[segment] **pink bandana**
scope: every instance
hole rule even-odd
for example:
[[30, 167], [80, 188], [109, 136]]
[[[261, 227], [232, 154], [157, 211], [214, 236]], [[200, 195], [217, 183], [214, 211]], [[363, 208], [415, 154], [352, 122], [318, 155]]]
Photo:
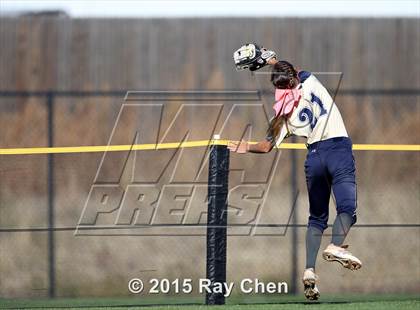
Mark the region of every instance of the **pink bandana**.
[[275, 100], [276, 102], [273, 107], [277, 117], [280, 113], [280, 116], [287, 116], [292, 113], [294, 109], [298, 104], [302, 94], [301, 90], [294, 88], [296, 89], [276, 89], [275, 94]]

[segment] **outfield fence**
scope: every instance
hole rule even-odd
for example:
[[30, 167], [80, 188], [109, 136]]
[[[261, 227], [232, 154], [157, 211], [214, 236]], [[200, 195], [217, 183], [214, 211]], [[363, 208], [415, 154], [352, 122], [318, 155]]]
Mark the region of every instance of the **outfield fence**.
[[[137, 172], [140, 176], [119, 176], [118, 183], [124, 188], [145, 183], [143, 175], [151, 175], [156, 163], [163, 163], [169, 151], [185, 150], [184, 159], [176, 161], [187, 173], [176, 175], [177, 182], [169, 182], [181, 187], [191, 182], [195, 187], [177, 193], [182, 197], [200, 191], [200, 185], [207, 191], [207, 162], [203, 161], [204, 172], [196, 173], [191, 170], [196, 157], [207, 156], [211, 146], [225, 146], [227, 142], [222, 134], [222, 140], [172, 140], [158, 144], [137, 143], [132, 134], [139, 132], [136, 123], [144, 121], [144, 128], [154, 125], [148, 120], [141, 119], [131, 111], [121, 117], [126, 91], [90, 92], [15, 92], [1, 91], [0, 95], [2, 115], [10, 120], [3, 129], [0, 151], [2, 176], [0, 237], [4, 250], [0, 269], [7, 279], [1, 283], [2, 296], [53, 297], [130, 295], [126, 288], [129, 278], [140, 275], [146, 279], [157, 277], [189, 277], [195, 279], [209, 274], [205, 240], [206, 229], [224, 229], [227, 233], [226, 278], [236, 280], [245, 277], [288, 281], [292, 293], [299, 292], [299, 277], [303, 263], [304, 234], [299, 230], [306, 227], [307, 200], [302, 168], [305, 145], [294, 138], [272, 155], [273, 164], [252, 170], [242, 179], [240, 171], [259, 161], [258, 155], [249, 155], [246, 160], [232, 154], [229, 179], [229, 192], [240, 185], [253, 187], [247, 195], [265, 200], [255, 203], [265, 207], [243, 221], [237, 214], [255, 208], [255, 204], [245, 201], [246, 206], [229, 205], [227, 222], [208, 225], [202, 200], [193, 205], [178, 222], [168, 215], [156, 223], [142, 223], [140, 218], [115, 224], [115, 216], [109, 219], [105, 216], [116, 212], [105, 208], [98, 218], [105, 220], [91, 225], [80, 220], [95, 184], [111, 186], [112, 170], [127, 166], [133, 160], [130, 156], [138, 153], [144, 165]], [[359, 277], [335, 285], [329, 290], [342, 289], [354, 291], [371, 278], [377, 278], [390, 263], [396, 267], [397, 282], [393, 280], [395, 292], [416, 292], [419, 286], [418, 280], [412, 279], [411, 272], [419, 266], [417, 261], [407, 257], [404, 264], [397, 264], [401, 252], [417, 241], [420, 225], [418, 217], [419, 155], [418, 137], [412, 136], [386, 144], [390, 140], [382, 140], [372, 144], [354, 142], [359, 188], [359, 221], [349, 237], [355, 252], [362, 252], [368, 267]], [[350, 98], [369, 97], [377, 113], [377, 104], [374, 98], [388, 96], [407, 103], [407, 108], [392, 109], [392, 103], [382, 106], [383, 119], [389, 117], [384, 107], [391, 107], [392, 119], [404, 119], [406, 125], [418, 107], [419, 90], [401, 90], [345, 91], [344, 119], [350, 128], [355, 128], [351, 112], [358, 103]], [[231, 119], [235, 126], [255, 126], [254, 138], [264, 138], [264, 128], [258, 128], [250, 110]], [[371, 284], [362, 286], [367, 292], [383, 292], [383, 287]], [[372, 264], [379, 249], [385, 254], [379, 263]], [[121, 131], [112, 129], [119, 114], [121, 118]], [[384, 242], [398, 243], [398, 248], [382, 247]], [[261, 192], [257, 187], [268, 182], [273, 185]], [[271, 170], [269, 177], [259, 175], [260, 170]], [[362, 247], [373, 247], [363, 254]], [[397, 137], [410, 128], [402, 128]], [[17, 122], [23, 123], [23, 129], [18, 129]], [[72, 139], [86, 144], [71, 143]], [[194, 221], [187, 219], [192, 212]], [[400, 202], [398, 213], [394, 208]], [[326, 272], [321, 264], [320, 273]], [[14, 140], [17, 134], [22, 140]]]

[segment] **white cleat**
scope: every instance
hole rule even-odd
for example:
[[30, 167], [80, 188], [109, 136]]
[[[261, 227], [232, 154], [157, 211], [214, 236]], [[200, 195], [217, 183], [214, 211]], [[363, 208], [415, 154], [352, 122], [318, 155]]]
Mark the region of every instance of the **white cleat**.
[[357, 270], [361, 268], [362, 266], [362, 262], [356, 257], [353, 254], [346, 250], [349, 247], [346, 245], [340, 246], [336, 246], [332, 244], [329, 244], [322, 254], [323, 258], [327, 261], [336, 261], [340, 263], [344, 268], [347, 268], [351, 270]]
[[318, 300], [320, 296], [320, 293], [316, 285], [316, 281], [318, 280], [318, 276], [315, 273], [313, 268], [309, 268], [304, 270], [304, 272], [302, 281], [304, 285], [304, 293], [305, 297], [309, 300]]

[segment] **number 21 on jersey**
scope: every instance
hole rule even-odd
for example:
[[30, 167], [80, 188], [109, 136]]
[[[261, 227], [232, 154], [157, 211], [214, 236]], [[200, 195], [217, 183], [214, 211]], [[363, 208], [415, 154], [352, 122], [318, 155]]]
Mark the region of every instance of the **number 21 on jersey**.
[[[299, 112], [299, 120], [303, 122], [307, 122], [311, 125], [310, 126], [312, 130], [316, 125], [318, 118], [313, 115], [313, 111], [310, 110], [312, 109], [304, 108]], [[323, 115], [327, 114], [327, 111], [324, 106], [320, 98], [318, 97], [313, 93], [311, 93], [311, 104], [314, 105], [318, 105], [320, 109], [320, 113], [319, 117], [323, 116]]]

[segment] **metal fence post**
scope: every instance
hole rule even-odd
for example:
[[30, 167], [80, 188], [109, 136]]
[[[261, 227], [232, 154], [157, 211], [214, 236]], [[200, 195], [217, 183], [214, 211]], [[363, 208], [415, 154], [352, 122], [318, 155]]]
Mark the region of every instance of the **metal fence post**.
[[[297, 151], [293, 149], [291, 152], [291, 193], [292, 215], [291, 221], [292, 227], [292, 239], [291, 241], [292, 245], [291, 258], [292, 262], [291, 281], [291, 289], [292, 287], [291, 294], [297, 294], [297, 277], [298, 249], [297, 245], [298, 239], [298, 231], [296, 226], [297, 222], [297, 208], [296, 206], [297, 202], [297, 198], [296, 196], [298, 191], [297, 186]], [[292, 143], [296, 143], [296, 137], [292, 135], [291, 140]]]
[[[49, 280], [48, 294], [50, 298], [55, 298], [55, 254], [54, 225], [55, 227], [54, 218], [54, 154], [50, 153], [47, 156], [47, 173], [48, 207], [48, 282]], [[54, 135], [53, 131], [54, 125], [54, 94], [48, 91], [46, 100], [47, 106], [47, 124], [48, 146], [51, 147], [54, 145], [53, 137]]]

